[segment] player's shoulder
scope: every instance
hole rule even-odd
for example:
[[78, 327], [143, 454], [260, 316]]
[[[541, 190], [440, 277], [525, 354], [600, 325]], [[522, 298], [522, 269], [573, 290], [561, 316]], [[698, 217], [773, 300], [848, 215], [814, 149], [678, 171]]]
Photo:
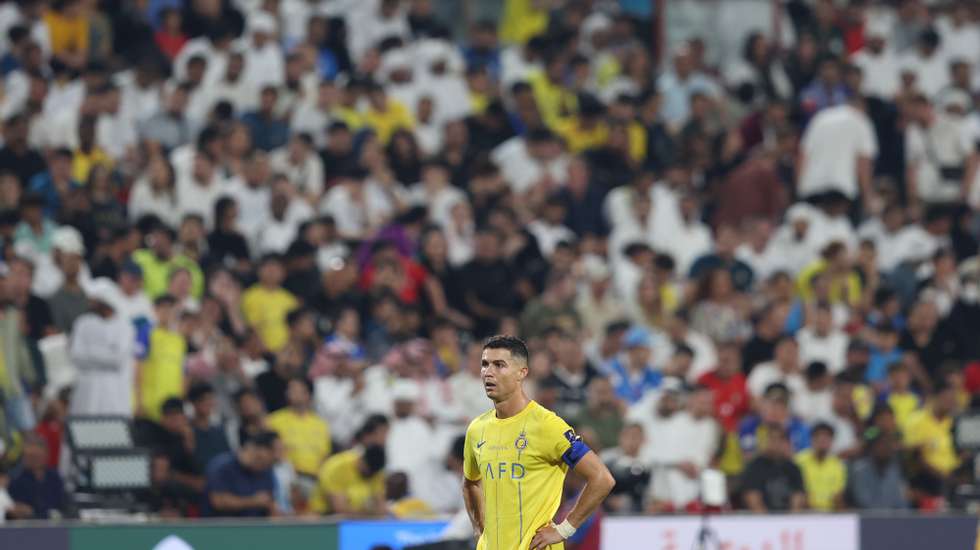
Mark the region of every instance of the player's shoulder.
[[467, 433], [482, 426], [488, 422], [496, 410], [492, 408], [471, 420], [467, 428]]
[[548, 426], [564, 427], [569, 425], [566, 421], [554, 411], [543, 406], [536, 402], [532, 402], [532, 407], [535, 407], [531, 412], [531, 420], [539, 425]]

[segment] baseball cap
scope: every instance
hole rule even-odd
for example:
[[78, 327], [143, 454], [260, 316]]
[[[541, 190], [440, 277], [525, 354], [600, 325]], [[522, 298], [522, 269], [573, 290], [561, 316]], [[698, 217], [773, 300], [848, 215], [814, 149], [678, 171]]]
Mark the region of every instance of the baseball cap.
[[52, 238], [52, 247], [57, 250], [63, 253], [74, 254], [82, 256], [85, 254], [85, 246], [81, 235], [75, 228], [68, 226], [63, 226], [54, 231]]
[[631, 349], [641, 347], [652, 348], [652, 340], [648, 331], [641, 327], [633, 327], [627, 334], [624, 340], [624, 347], [627, 349]]
[[136, 263], [131, 260], [127, 260], [121, 267], [121, 272], [129, 274], [137, 277], [142, 278], [143, 274], [142, 268]]

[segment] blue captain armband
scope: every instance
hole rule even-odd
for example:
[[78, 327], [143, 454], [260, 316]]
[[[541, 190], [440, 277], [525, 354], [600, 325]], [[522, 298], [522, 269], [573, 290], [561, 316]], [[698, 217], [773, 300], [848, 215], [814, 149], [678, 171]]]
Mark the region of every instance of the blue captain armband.
[[569, 467], [574, 468], [577, 464], [590, 450], [589, 446], [582, 441], [581, 437], [575, 434], [573, 430], [567, 430], [564, 435], [569, 441], [571, 445], [561, 457]]

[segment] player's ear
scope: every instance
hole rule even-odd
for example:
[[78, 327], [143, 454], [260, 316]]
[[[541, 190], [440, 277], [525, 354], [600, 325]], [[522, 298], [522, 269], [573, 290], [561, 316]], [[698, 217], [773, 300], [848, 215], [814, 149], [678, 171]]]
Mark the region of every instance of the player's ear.
[[529, 368], [527, 364], [523, 364], [519, 371], [519, 381], [522, 381], [528, 376], [529, 372]]

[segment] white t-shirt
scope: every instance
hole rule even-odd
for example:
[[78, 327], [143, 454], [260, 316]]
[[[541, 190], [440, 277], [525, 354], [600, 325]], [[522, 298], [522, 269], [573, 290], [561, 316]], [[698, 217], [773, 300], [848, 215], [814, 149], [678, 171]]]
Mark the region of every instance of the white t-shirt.
[[966, 161], [973, 149], [973, 145], [964, 139], [966, 119], [958, 119], [938, 113], [933, 124], [926, 128], [914, 123], [907, 128], [905, 135], [906, 163], [909, 168], [915, 167], [917, 178], [917, 196], [925, 202], [952, 202], [960, 199], [962, 178], [943, 178], [941, 170], [947, 167], [963, 168]]
[[[390, 217], [394, 212], [395, 206], [381, 184], [369, 179], [361, 182], [363, 197], [363, 201], [356, 201], [346, 185], [337, 185], [331, 188], [324, 196], [320, 203], [319, 208], [320, 213], [332, 216], [336, 223], [338, 231], [344, 237], [363, 238], [370, 229], [377, 226]], [[399, 184], [397, 192], [405, 193]]]
[[828, 389], [820, 391], [814, 391], [805, 386], [792, 394], [790, 403], [792, 413], [800, 418], [809, 424], [811, 424], [819, 420], [832, 417], [832, 403], [833, 397], [832, 392]]
[[795, 395], [799, 391], [805, 386], [805, 382], [802, 376], [798, 373], [786, 374], [772, 361], [757, 365], [753, 368], [747, 380], [747, 386], [749, 391], [753, 398], [757, 398], [762, 397], [767, 387], [775, 383], [784, 383], [790, 390], [791, 394]]
[[560, 242], [565, 241], [574, 242], [576, 237], [573, 231], [567, 227], [561, 224], [555, 225], [548, 224], [542, 220], [534, 220], [528, 226], [528, 230], [536, 239], [543, 255], [546, 258], [550, 258], [555, 249]]
[[526, 146], [526, 142], [522, 137], [518, 136], [505, 141], [491, 152], [491, 159], [500, 170], [502, 175], [515, 193], [522, 194], [526, 192], [547, 174], [557, 184], [563, 181], [567, 172], [567, 158], [564, 154], [545, 162], [541, 162], [531, 157]]
[[304, 194], [314, 194], [319, 197], [323, 192], [324, 186], [324, 170], [322, 161], [315, 151], [311, 151], [303, 161], [295, 163], [290, 160], [288, 147], [284, 146], [272, 152], [269, 159], [270, 167], [274, 173], [281, 173], [286, 175], [295, 186], [297, 190]]
[[812, 119], [803, 136], [802, 147], [805, 157], [798, 189], [801, 197], [836, 190], [853, 200], [860, 195], [857, 175], [857, 162], [860, 157], [875, 158], [878, 152], [877, 140], [872, 126], [867, 116], [862, 112], [849, 105], [841, 105], [822, 110]]
[[858, 234], [861, 239], [869, 239], [875, 244], [878, 265], [881, 271], [887, 273], [893, 270], [904, 262], [915, 262], [929, 259], [938, 247], [936, 240], [919, 225], [909, 225], [892, 232], [887, 231], [880, 219], [874, 218], [867, 221], [859, 228]]
[[865, 95], [891, 101], [900, 89], [900, 73], [898, 59], [893, 52], [886, 48], [878, 55], [865, 48], [853, 54], [850, 61], [861, 70], [863, 75], [862, 86]]
[[949, 59], [945, 52], [942, 48], [938, 49], [929, 57], [922, 56], [915, 48], [902, 55], [899, 60], [899, 65], [902, 70], [910, 71], [916, 75], [916, 88], [929, 97], [934, 99], [949, 83]]
[[273, 41], [269, 41], [260, 49], [255, 48], [254, 43], [243, 44], [245, 55], [245, 61], [243, 78], [254, 90], [260, 90], [267, 85], [278, 86], [282, 84], [284, 80], [285, 61], [281, 48]]
[[827, 336], [822, 337], [809, 328], [804, 328], [797, 334], [800, 362], [804, 367], [812, 362], [819, 361], [825, 363], [830, 373], [835, 374], [843, 370], [846, 362], [846, 355], [849, 337], [842, 331], [833, 328]]
[[206, 228], [210, 229], [213, 223], [214, 205], [221, 196], [232, 194], [231, 190], [225, 183], [223, 178], [216, 172], [206, 185], [202, 185], [191, 177], [178, 177], [176, 184], [177, 198], [177, 211], [181, 219], [190, 214], [198, 214], [203, 218]]
[[285, 253], [288, 248], [297, 237], [299, 226], [313, 217], [315, 212], [305, 200], [295, 198], [290, 201], [282, 220], [276, 220], [271, 214], [267, 216], [264, 223], [258, 230], [257, 239], [258, 250], [262, 253]]
[[148, 179], [144, 177], [138, 180], [133, 186], [128, 205], [129, 219], [134, 222], [147, 215], [155, 215], [170, 227], [175, 228], [179, 226], [180, 220], [180, 215], [177, 209], [176, 193], [165, 193], [155, 194], [152, 190]]
[[942, 48], [950, 60], [961, 59], [973, 65], [980, 63], [980, 30], [975, 23], [967, 23], [955, 28], [950, 18], [946, 17], [938, 17], [936, 23], [936, 27], [941, 37]]

